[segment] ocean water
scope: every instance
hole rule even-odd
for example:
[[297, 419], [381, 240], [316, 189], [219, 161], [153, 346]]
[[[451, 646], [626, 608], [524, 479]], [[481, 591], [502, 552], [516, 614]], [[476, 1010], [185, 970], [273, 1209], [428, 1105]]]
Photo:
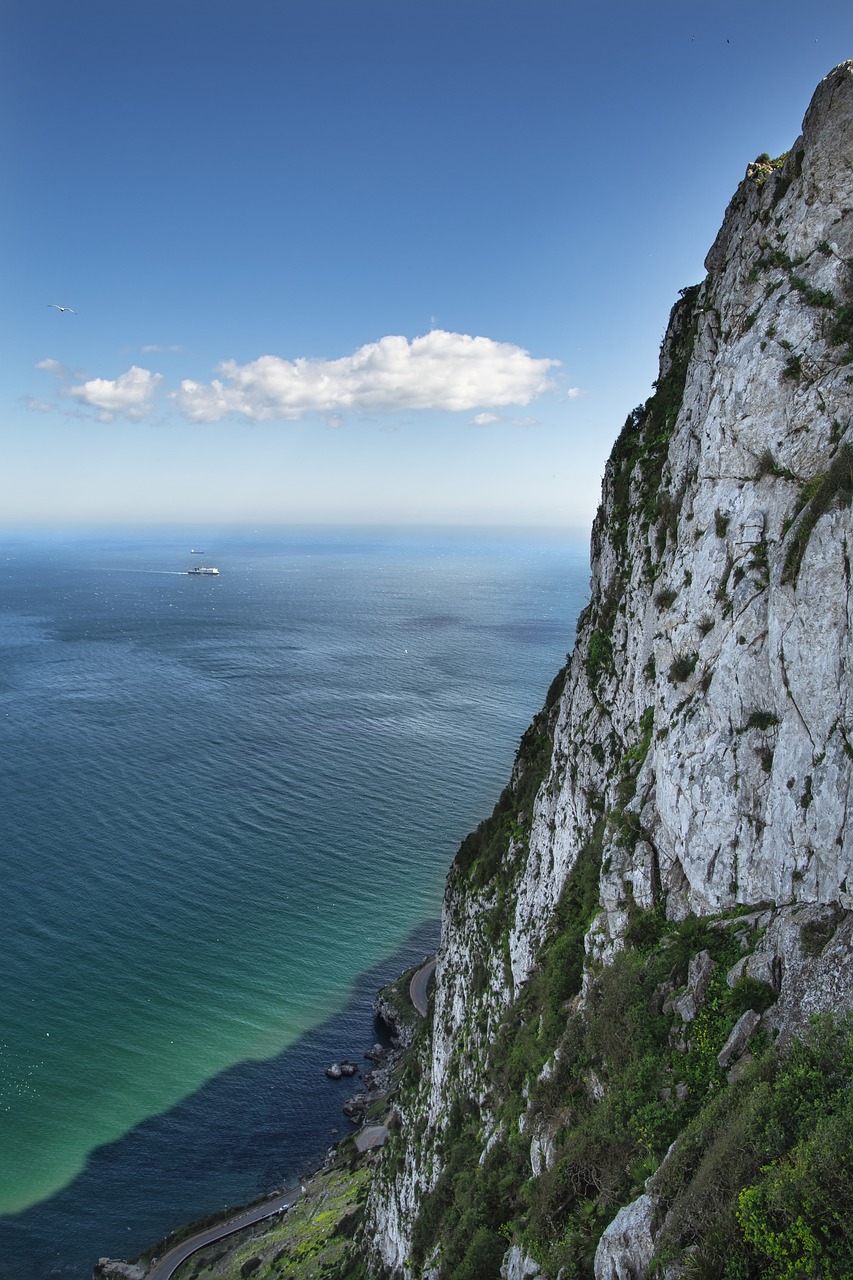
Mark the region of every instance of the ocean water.
[[[98, 1255], [131, 1256], [182, 1222], [253, 1197], [298, 1175], [348, 1128], [339, 1107], [353, 1085], [332, 1086], [321, 1069], [336, 1056], [359, 1056], [373, 1041], [372, 992], [434, 946], [444, 877], [460, 838], [489, 812], [507, 776], [517, 742], [566, 655], [588, 587], [587, 544], [556, 535], [292, 529], [241, 535], [218, 532], [198, 557], [185, 531], [82, 537], [6, 537], [0, 544], [0, 811], [3, 827], [0, 1054], [0, 1279], [88, 1278]], [[186, 576], [189, 564], [214, 562], [217, 578]]]

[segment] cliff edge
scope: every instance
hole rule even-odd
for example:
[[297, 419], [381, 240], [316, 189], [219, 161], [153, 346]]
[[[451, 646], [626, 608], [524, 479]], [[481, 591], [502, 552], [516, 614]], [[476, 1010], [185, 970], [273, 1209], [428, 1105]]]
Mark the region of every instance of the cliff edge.
[[[713, 1136], [745, 1124], [749, 1099], [775, 1097], [803, 1054], [826, 1081], [853, 1061], [844, 1023], [813, 1020], [853, 1009], [853, 850], [848, 818], [853, 760], [851, 689], [851, 502], [853, 486], [853, 61], [820, 83], [790, 152], [750, 163], [706, 260], [705, 281], [683, 292], [669, 319], [654, 396], [629, 415], [607, 465], [592, 541], [591, 600], [580, 621], [574, 651], [521, 745], [512, 779], [491, 818], [464, 842], [447, 882], [432, 1020], [413, 1048], [397, 1104], [401, 1119], [372, 1184], [364, 1239], [373, 1272], [402, 1277], [613, 1277], [690, 1274], [759, 1276], [771, 1236], [784, 1257], [783, 1213], [761, 1173], [805, 1150], [808, 1125], [771, 1144], [743, 1139], [737, 1186], [710, 1165]], [[842, 1083], [810, 1125], [838, 1123]], [[704, 1229], [684, 1197], [705, 1178]], [[814, 1223], [807, 1227], [822, 1249], [853, 1248]], [[739, 1248], [747, 1270], [725, 1270]]]

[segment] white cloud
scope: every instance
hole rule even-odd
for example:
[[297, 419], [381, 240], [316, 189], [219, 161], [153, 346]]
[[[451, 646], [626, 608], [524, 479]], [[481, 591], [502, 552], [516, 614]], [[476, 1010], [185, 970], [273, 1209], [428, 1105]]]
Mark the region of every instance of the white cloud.
[[59, 376], [65, 372], [64, 366], [57, 360], [50, 358], [46, 358], [34, 364], [36, 369], [49, 371]]
[[527, 417], [523, 418], [512, 418], [512, 425], [522, 428], [530, 428], [539, 424], [539, 420], [532, 417]]
[[410, 342], [403, 336], [387, 336], [359, 348], [353, 355], [334, 360], [303, 358], [292, 361], [268, 354], [242, 366], [227, 360], [216, 369], [222, 376], [207, 384], [184, 379], [174, 399], [190, 421], [217, 421], [230, 414], [239, 414], [253, 420], [296, 419], [312, 415], [338, 415], [343, 409], [361, 412], [423, 409], [463, 411], [481, 406], [526, 405], [532, 398], [553, 387], [548, 371], [559, 363], [549, 359], [534, 359], [521, 347], [480, 337], [435, 330]]
[[101, 410], [101, 419], [111, 421], [116, 414], [134, 418], [142, 418], [151, 411], [154, 391], [163, 376], [135, 365], [115, 379], [95, 378], [69, 388], [67, 394], [90, 406]]
[[470, 425], [482, 426], [486, 426], [502, 420], [500, 415], [488, 412], [482, 412], [474, 416], [470, 421]]
[[32, 398], [27, 399], [27, 407], [29, 411], [47, 413], [55, 411], [56, 405], [43, 401]]
[[569, 401], [579, 397], [584, 394], [581, 388], [575, 387], [570, 387], [566, 393], [566, 397]]
[[185, 351], [185, 347], [180, 344], [170, 344], [166, 345], [156, 344], [150, 344], [142, 346], [141, 351], [144, 353], [177, 353]]

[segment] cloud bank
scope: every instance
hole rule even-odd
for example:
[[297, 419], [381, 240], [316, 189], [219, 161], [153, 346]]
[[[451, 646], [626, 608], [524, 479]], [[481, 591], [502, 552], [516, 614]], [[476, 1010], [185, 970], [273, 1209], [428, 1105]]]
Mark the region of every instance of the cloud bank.
[[404, 336], [387, 336], [363, 346], [349, 356], [334, 360], [303, 358], [291, 361], [270, 354], [243, 365], [227, 360], [216, 369], [222, 376], [207, 384], [184, 379], [174, 397], [182, 413], [193, 422], [217, 421], [232, 413], [257, 421], [273, 419], [296, 420], [309, 415], [339, 415], [341, 411], [374, 412], [422, 409], [464, 411], [481, 406], [523, 405], [553, 386], [548, 372], [560, 362], [533, 358], [521, 347], [480, 337], [434, 330], [409, 342]]
[[[404, 336], [386, 336], [340, 359], [300, 358], [293, 361], [269, 354], [242, 365], [229, 359], [215, 369], [219, 376], [207, 384], [184, 378], [178, 389], [165, 394], [189, 422], [206, 423], [233, 416], [255, 421], [321, 418], [330, 426], [342, 426], [346, 412], [369, 414], [426, 410], [456, 412], [478, 409], [473, 424], [485, 426], [503, 419], [494, 410], [509, 406], [526, 406], [535, 397], [556, 387], [550, 373], [560, 361], [533, 358], [525, 349], [509, 343], [436, 329], [409, 342]], [[136, 420], [150, 416], [165, 391], [162, 374], [134, 365], [116, 378], [86, 378], [82, 371], [70, 371], [53, 359], [44, 359], [35, 366], [54, 375], [59, 396], [98, 411], [99, 419], [111, 422], [117, 415]]]

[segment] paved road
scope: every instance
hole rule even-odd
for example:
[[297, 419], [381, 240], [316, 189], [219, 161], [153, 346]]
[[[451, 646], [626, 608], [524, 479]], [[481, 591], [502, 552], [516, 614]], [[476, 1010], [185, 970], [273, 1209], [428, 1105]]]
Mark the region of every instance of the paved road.
[[147, 1280], [169, 1280], [178, 1266], [197, 1250], [288, 1208], [297, 1200], [301, 1193], [298, 1188], [284, 1193], [244, 1211], [232, 1218], [204, 1230], [186, 1239], [168, 1251], [148, 1273]]
[[413, 976], [410, 982], [409, 993], [412, 1003], [420, 1015], [425, 1018], [427, 1014], [427, 989], [429, 981], [433, 974], [436, 966], [436, 959], [433, 958], [421, 967]]
[[355, 1143], [358, 1151], [362, 1153], [368, 1150], [372, 1150], [383, 1145], [387, 1139], [389, 1132], [387, 1122], [377, 1125], [365, 1126], [356, 1134]]

